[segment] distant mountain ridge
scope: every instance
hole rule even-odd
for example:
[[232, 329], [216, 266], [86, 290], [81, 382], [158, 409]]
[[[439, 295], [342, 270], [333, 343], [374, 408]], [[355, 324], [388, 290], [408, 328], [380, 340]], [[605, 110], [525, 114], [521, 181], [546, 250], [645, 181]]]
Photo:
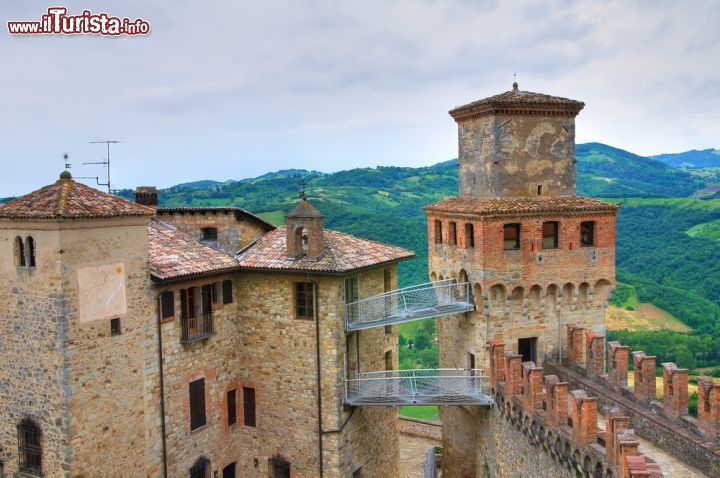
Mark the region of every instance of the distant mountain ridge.
[[720, 167], [720, 149], [710, 149], [701, 150], [692, 150], [680, 153], [662, 154], [650, 157], [674, 167], [679, 167], [686, 166], [700, 168], [705, 168]]

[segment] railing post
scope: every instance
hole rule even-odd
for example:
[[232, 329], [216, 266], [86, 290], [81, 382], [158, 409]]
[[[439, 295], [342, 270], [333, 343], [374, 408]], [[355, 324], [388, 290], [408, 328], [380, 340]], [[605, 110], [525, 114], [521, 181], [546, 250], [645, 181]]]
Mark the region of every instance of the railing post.
[[403, 310], [405, 315], [407, 316], [408, 315], [407, 302], [406, 304], [405, 293], [401, 291], [400, 295], [402, 299], [403, 303]]

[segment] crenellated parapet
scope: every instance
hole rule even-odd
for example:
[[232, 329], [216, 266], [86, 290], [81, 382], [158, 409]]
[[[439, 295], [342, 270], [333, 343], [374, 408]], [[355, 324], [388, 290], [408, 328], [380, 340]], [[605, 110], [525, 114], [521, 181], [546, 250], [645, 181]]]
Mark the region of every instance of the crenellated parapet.
[[[698, 393], [697, 417], [689, 416], [689, 371], [669, 362], [661, 364], [662, 376], [658, 377], [657, 358], [642, 351], [633, 351], [615, 341], [608, 343], [607, 364], [604, 363], [606, 338], [571, 324], [566, 327], [567, 338], [564, 364], [545, 364], [550, 373], [544, 381], [549, 398], [562, 395], [562, 379], [568, 380], [572, 385], [599, 396], [603, 407], [622, 407], [623, 413], [616, 409], [613, 415], [607, 417], [605, 439], [610, 463], [615, 461], [614, 451], [624, 447], [626, 456], [633, 456], [633, 439], [625, 433], [622, 446], [617, 443], [617, 433], [629, 427], [631, 421], [644, 437], [651, 439], [660, 447], [691, 465], [698, 466], [714, 477], [720, 470], [720, 384], [709, 377], [698, 377]], [[570, 393], [570, 422], [574, 422], [577, 402], [583, 403], [585, 396], [576, 390]], [[558, 413], [549, 402], [547, 416], [550, 423], [558, 423]], [[633, 374], [632, 386], [629, 386], [628, 377], [630, 367]], [[632, 457], [631, 464], [638, 460]]]
[[[637, 449], [639, 445], [633, 430], [629, 428], [629, 419], [620, 415], [619, 409], [611, 409], [606, 414], [606, 429], [602, 430], [598, 425], [598, 399], [590, 396], [583, 390], [569, 390], [568, 382], [563, 382], [555, 375], [544, 375], [543, 369], [530, 361], [522, 362], [522, 357], [506, 351], [501, 340], [493, 340], [488, 343], [490, 349], [491, 363], [490, 373], [495, 393], [495, 400], [503, 416], [522, 431], [533, 443], [537, 443], [563, 466], [569, 466], [583, 476], [610, 476], [623, 478], [644, 477], [659, 478], [664, 476], [659, 466]], [[595, 343], [596, 336], [590, 341]]]

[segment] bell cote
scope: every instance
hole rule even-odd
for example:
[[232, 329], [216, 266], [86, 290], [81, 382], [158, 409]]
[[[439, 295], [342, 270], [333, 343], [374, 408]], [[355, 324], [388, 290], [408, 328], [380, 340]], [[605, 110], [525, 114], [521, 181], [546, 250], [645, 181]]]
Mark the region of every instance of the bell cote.
[[324, 249], [324, 216], [303, 197], [302, 199], [292, 211], [285, 216], [287, 251], [287, 256], [290, 258], [299, 259], [305, 257], [312, 259], [316, 259], [322, 256]]

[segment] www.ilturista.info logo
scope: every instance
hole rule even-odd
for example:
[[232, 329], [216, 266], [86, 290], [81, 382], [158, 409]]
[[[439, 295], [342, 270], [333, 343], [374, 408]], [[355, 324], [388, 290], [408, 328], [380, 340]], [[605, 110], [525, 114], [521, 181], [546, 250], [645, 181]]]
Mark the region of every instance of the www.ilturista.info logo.
[[7, 21], [8, 32], [12, 35], [30, 35], [67, 34], [71, 35], [84, 34], [115, 36], [126, 35], [147, 35], [150, 31], [150, 23], [140, 18], [133, 20], [126, 18], [113, 17], [105, 13], [92, 14], [89, 10], [85, 10], [79, 15], [67, 15], [67, 7], [50, 7], [42, 17], [40, 21]]

